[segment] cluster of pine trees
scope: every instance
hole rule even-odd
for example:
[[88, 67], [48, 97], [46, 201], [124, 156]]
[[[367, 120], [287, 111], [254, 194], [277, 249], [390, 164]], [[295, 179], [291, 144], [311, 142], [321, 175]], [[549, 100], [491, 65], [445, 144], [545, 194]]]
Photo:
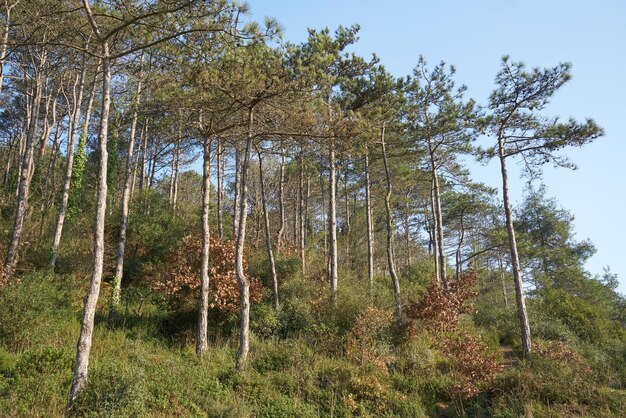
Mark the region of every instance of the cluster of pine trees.
[[[277, 253], [298, 257], [300, 274], [325, 280], [331, 301], [336, 305], [343, 271], [356, 272], [370, 288], [378, 276], [387, 276], [394, 296], [393, 310], [398, 330], [407, 325], [401, 270], [427, 259], [434, 282], [447, 293], [469, 270], [488, 271], [499, 277], [503, 301], [516, 307], [523, 356], [533, 351], [524, 285], [530, 283], [533, 290], [562, 289], [578, 296], [591, 291], [591, 282], [582, 264], [595, 251], [589, 242], [574, 242], [570, 215], [533, 188], [517, 213], [511, 202], [507, 165], [520, 161], [530, 179], [539, 178], [543, 164], [573, 168], [563, 149], [583, 146], [604, 134], [593, 120], [562, 120], [542, 113], [552, 96], [570, 79], [570, 64], [530, 69], [504, 56], [488, 103], [475, 103], [455, 81], [455, 68], [442, 62], [433, 66], [420, 57], [412, 73], [400, 79], [391, 75], [375, 56], [364, 58], [348, 51], [358, 39], [358, 26], [309, 31], [308, 39], [299, 45], [283, 41], [279, 23], [268, 18], [262, 25], [247, 19], [247, 5], [222, 0], [94, 1], [7, 0], [2, 7], [0, 155], [2, 170], [1, 207], [5, 239], [0, 245], [5, 255], [0, 283], [16, 281], [27, 269], [58, 269], [64, 258], [91, 256], [90, 282], [85, 299], [70, 394], [70, 407], [86, 386], [97, 305], [103, 280], [110, 283], [109, 316], [118, 314], [127, 280], [137, 280], [127, 262], [133, 207], [148, 190], [166, 198], [171, 213], [199, 214], [199, 221], [189, 221], [189, 233], [200, 234], [195, 347], [199, 356], [208, 350], [212, 276], [219, 261], [211, 258], [211, 243], [233, 240], [232, 262], [237, 285], [239, 335], [236, 368], [245, 370], [250, 344], [251, 281], [245, 259], [252, 251], [265, 252], [273, 308], [280, 311], [282, 299]], [[465, 164], [470, 159], [499, 160], [502, 202], [496, 190], [473, 181]], [[77, 231], [85, 231], [92, 248], [64, 250]], [[143, 200], [142, 214], [150, 224], [150, 202]], [[489, 138], [490, 148], [474, 146], [478, 137]], [[189, 168], [198, 161], [202, 177]], [[615, 288], [609, 273], [605, 288]], [[170, 249], [179, 244], [159, 243]]]

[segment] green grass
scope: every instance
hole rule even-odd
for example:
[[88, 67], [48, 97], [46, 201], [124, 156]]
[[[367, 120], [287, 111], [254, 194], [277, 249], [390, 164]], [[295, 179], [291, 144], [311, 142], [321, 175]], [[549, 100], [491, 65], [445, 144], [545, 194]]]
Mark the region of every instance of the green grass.
[[[72, 411], [71, 416], [136, 417], [182, 416], [239, 417], [394, 416], [405, 417], [466, 415], [471, 416], [518, 416], [532, 411], [535, 416], [618, 416], [626, 405], [618, 371], [605, 364], [605, 371], [598, 364], [614, 359], [611, 354], [580, 342], [587, 350], [584, 357], [595, 367], [590, 375], [582, 379], [569, 365], [538, 357], [533, 358], [499, 374], [492, 386], [476, 397], [462, 402], [451, 395], [452, 380], [441, 358], [424, 336], [397, 340], [391, 352], [386, 371], [369, 364], [355, 364], [343, 355], [351, 324], [367, 305], [370, 293], [366, 287], [356, 291], [359, 279], [346, 277], [337, 309], [318, 297], [319, 285], [297, 277], [283, 285], [284, 309], [276, 315], [267, 303], [254, 307], [252, 315], [253, 336], [248, 369], [243, 373], [236, 373], [234, 365], [236, 342], [235, 319], [211, 325], [212, 346], [205, 356], [198, 358], [193, 351], [193, 330], [195, 315], [166, 312], [156, 300], [148, 299], [139, 311], [139, 301], [132, 289], [127, 290], [123, 308], [116, 319], [106, 319], [108, 287], [103, 288], [95, 327], [88, 386]], [[64, 415], [66, 406], [81, 312], [81, 301], [86, 278], [39, 273], [22, 277], [20, 282], [5, 286], [0, 292], [0, 416], [48, 417]], [[483, 330], [493, 346], [498, 341], [497, 324], [482, 315], [489, 325], [479, 328], [468, 323], [468, 329]], [[389, 296], [389, 289], [382, 277], [375, 298], [384, 302]], [[612, 353], [623, 353], [617, 344]]]

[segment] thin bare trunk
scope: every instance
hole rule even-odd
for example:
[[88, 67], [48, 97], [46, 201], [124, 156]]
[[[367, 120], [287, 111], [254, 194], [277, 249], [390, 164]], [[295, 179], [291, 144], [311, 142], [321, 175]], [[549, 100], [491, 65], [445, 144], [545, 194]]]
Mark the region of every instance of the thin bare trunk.
[[141, 160], [141, 170], [140, 179], [139, 190], [144, 190], [146, 178], [146, 168], [148, 148], [148, 119], [147, 117], [144, 123], [142, 134], [143, 138]]
[[[54, 270], [56, 263], [68, 204], [71, 185], [71, 180], [72, 176], [75, 150], [76, 136], [76, 131], [79, 124], [80, 116], [80, 111], [83, 95], [86, 69], [84, 67], [80, 75], [80, 79], [77, 96], [75, 87], [74, 89], [74, 99], [72, 111], [68, 128], [68, 138], [66, 158], [67, 159], [64, 184], [60, 206], [54, 235], [49, 264], [50, 268]], [[94, 97], [90, 96], [90, 103]], [[88, 119], [87, 114], [84, 119]], [[87, 112], [91, 111], [88, 107]]]
[[217, 148], [217, 211], [218, 235], [219, 239], [223, 239], [223, 227], [224, 183], [224, 149], [222, 139], [218, 137]]
[[431, 208], [432, 222], [431, 231], [429, 234], [431, 239], [432, 245], [432, 253], [434, 257], [435, 279], [438, 284], [442, 286], [442, 280], [440, 274], [439, 262], [438, 251], [439, 247], [438, 242], [438, 237], [436, 225], [437, 223], [437, 219], [435, 203], [434, 190], [434, 178], [431, 181]]
[[211, 148], [212, 142], [210, 138], [205, 138], [203, 149], [203, 172], [202, 195], [202, 248], [200, 277], [201, 283], [198, 311], [198, 323], [196, 341], [196, 353], [199, 355], [203, 354], [208, 349], [208, 337], [207, 333], [208, 327], [209, 293], [210, 278], [209, 273], [210, 241], [210, 229], [209, 225], [210, 205], [211, 171]]
[[432, 190], [435, 224], [435, 233], [437, 237], [437, 252], [439, 271], [439, 276], [445, 289], [448, 289], [448, 283], [446, 269], [445, 244], [444, 240], [442, 211], [440, 193], [439, 178], [437, 168], [437, 164], [431, 142], [429, 140], [429, 150], [431, 166], [432, 182]]
[[259, 162], [259, 176], [261, 195], [263, 213], [265, 230], [265, 234], [266, 248], [268, 255], [272, 277], [272, 289], [274, 306], [275, 310], [279, 310], [280, 305], [279, 305], [278, 282], [274, 256], [273, 252], [269, 216], [267, 205], [267, 200], [265, 191], [262, 155], [258, 148], [257, 151]]
[[239, 285], [240, 297], [240, 327], [239, 346], [236, 357], [236, 368], [242, 371], [245, 367], [249, 350], [250, 292], [250, 286], [244, 270], [243, 256], [245, 244], [247, 216], [247, 180], [249, 168], [250, 150], [252, 143], [253, 109], [251, 107], [248, 112], [248, 120], [247, 135], [243, 158], [241, 158], [239, 195], [238, 226], [236, 237], [236, 252], [235, 267], [237, 280]]
[[507, 290], [506, 287], [505, 275], [503, 262], [503, 258], [501, 254], [498, 254], [498, 262], [500, 278], [502, 286], [503, 296], [505, 307], [509, 307]]
[[459, 239], [457, 247], [456, 254], [456, 280], [459, 280], [462, 273], [462, 257], [461, 252], [465, 234], [464, 221], [463, 217], [464, 213], [462, 211], [461, 213]]
[[508, 184], [508, 175], [505, 160], [504, 141], [502, 137], [499, 137], [499, 156], [503, 186], [503, 198], [507, 231], [511, 256], [511, 263], [515, 285], [518, 319], [520, 323], [522, 346], [524, 356], [527, 356], [532, 350], [531, 335], [527, 311], [526, 309], [524, 292], [515, 233], [509, 195]]
[[299, 177], [299, 186], [298, 197], [299, 211], [298, 209], [299, 218], [298, 227], [299, 225], [298, 242], [301, 265], [301, 271], [304, 276], [306, 272], [305, 247], [305, 225], [304, 202], [304, 154], [302, 150], [300, 152]]
[[388, 268], [392, 281], [394, 291], [396, 318], [398, 324], [402, 324], [402, 311], [401, 292], [399, 278], [396, 272], [393, 251], [394, 240], [393, 231], [393, 221], [390, 201], [392, 193], [392, 188], [391, 177], [388, 165], [385, 140], [385, 128], [383, 124], [381, 132], [381, 148], [383, 159], [386, 178], [387, 191], [385, 197], [386, 218], [387, 238], [387, 256]]
[[30, 113], [30, 119], [20, 171], [19, 183], [17, 193], [17, 200], [11, 239], [7, 252], [4, 265], [4, 274], [7, 279], [11, 278], [14, 272], [17, 263], [20, 240], [21, 240], [28, 206], [31, 178], [34, 157], [35, 139], [38, 123], [38, 116], [42, 93], [42, 85], [41, 76], [39, 73], [35, 80], [34, 93], [33, 101]]
[[[85, 298], [79, 338], [77, 344], [77, 350], [69, 399], [68, 408], [71, 408], [73, 404], [87, 384], [89, 359], [92, 342], [95, 312], [100, 290], [103, 269], [104, 253], [104, 233], [107, 198], [107, 173], [108, 153], [107, 149], [109, 116], [111, 100], [110, 91], [111, 73], [108, 41], [101, 41], [102, 53], [101, 59], [103, 72], [101, 116], [99, 138], [99, 163], [96, 208], [94, 231], [93, 268], [89, 289]], [[87, 0], [82, 1], [93, 29], [97, 36], [101, 38]]]
[[234, 196], [233, 219], [233, 232], [235, 235], [238, 234], [239, 228], [240, 210], [241, 200], [241, 186], [242, 167], [241, 150], [238, 144], [235, 147], [235, 185]]
[[329, 220], [328, 224], [329, 232], [329, 247], [330, 251], [329, 256], [329, 279], [334, 303], [336, 304], [338, 280], [338, 263], [337, 240], [337, 228], [336, 205], [336, 172], [335, 139], [333, 135], [330, 142], [329, 161], [329, 168], [330, 172], [329, 177]]
[[350, 266], [350, 216], [349, 200], [348, 179], [348, 163], [346, 162], [344, 166], [344, 201], [345, 205], [344, 209], [345, 213], [345, 232], [344, 236], [345, 242], [345, 265]]
[[368, 267], [368, 281], [371, 287], [373, 285], [374, 275], [374, 254], [373, 231], [373, 227], [371, 205], [371, 186], [370, 181], [369, 158], [369, 150], [366, 145], [365, 152], [365, 198], [366, 212], [367, 234]]
[[[136, 132], [138, 117], [138, 110], [141, 98], [142, 86], [142, 74], [140, 70], [137, 82], [133, 107], [133, 113], [129, 138], [128, 151], [125, 168], [125, 178], [122, 199], [120, 225], [120, 229], [118, 241], [118, 248], [116, 260], [116, 266], [112, 285], [111, 304], [110, 308], [112, 314], [116, 311], [120, 302], [121, 294], [121, 287], [123, 276], [125, 249], [127, 231], [130, 209], [130, 202], [132, 175], [133, 158], [134, 154]], [[143, 63], [143, 54], [141, 60]]]
[[277, 246], [279, 250], [283, 247], [284, 243], [285, 221], [285, 203], [284, 194], [285, 172], [285, 151], [283, 147], [282, 140], [281, 143], [281, 161], [279, 169], [279, 215], [280, 213], [279, 222], [279, 227], [277, 235]]

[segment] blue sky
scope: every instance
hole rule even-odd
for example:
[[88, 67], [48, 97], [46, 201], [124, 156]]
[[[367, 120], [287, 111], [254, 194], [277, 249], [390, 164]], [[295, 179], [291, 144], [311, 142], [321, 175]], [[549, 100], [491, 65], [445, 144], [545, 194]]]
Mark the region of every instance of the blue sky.
[[[366, 57], [375, 52], [389, 71], [398, 76], [409, 74], [421, 53], [432, 65], [442, 60], [457, 67], [457, 82], [468, 86], [469, 95], [481, 103], [486, 103], [502, 56], [508, 53], [514, 61], [523, 61], [529, 66], [550, 66], [564, 60], [573, 63], [573, 80], [557, 93], [546, 114], [577, 118], [592, 117], [606, 130], [606, 136], [581, 149], [566, 151], [579, 168], [575, 171], [546, 167], [543, 179], [549, 195], [556, 197], [559, 203], [574, 214], [577, 239], [590, 238], [599, 252], [586, 265], [593, 274], [602, 273], [602, 267], [608, 265], [619, 275], [621, 292], [626, 294], [626, 250], [621, 242], [626, 234], [626, 146], [622, 122], [626, 117], [626, 0], [578, 0], [452, 0], [426, 1], [394, 0], [383, 1], [361, 0], [326, 0], [308, 1], [286, 0], [250, 0], [252, 17], [259, 20], [266, 16], [275, 17], [284, 26], [284, 39], [296, 42], [305, 41], [308, 27], [319, 29], [327, 26], [333, 30], [339, 25], [361, 24], [360, 40], [353, 50]], [[475, 179], [493, 186], [500, 186], [499, 170], [494, 161], [485, 167], [472, 163], [470, 168]], [[520, 203], [525, 183], [517, 178], [510, 186], [516, 203]]]

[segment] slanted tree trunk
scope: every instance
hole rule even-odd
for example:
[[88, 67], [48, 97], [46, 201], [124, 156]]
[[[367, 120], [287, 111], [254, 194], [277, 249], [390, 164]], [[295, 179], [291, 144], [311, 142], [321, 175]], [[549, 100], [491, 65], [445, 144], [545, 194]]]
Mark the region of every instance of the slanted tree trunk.
[[503, 186], [503, 198], [507, 231], [508, 235], [511, 258], [511, 263], [515, 287], [518, 318], [520, 325], [523, 353], [526, 357], [532, 350], [530, 327], [525, 302], [525, 298], [518, 253], [510, 201], [508, 186], [508, 176], [505, 158], [504, 139], [499, 135], [499, 156]]
[[74, 162], [76, 137], [76, 133], [80, 119], [80, 112], [84, 89], [86, 70], [84, 66], [80, 78], [77, 96], [74, 88], [73, 102], [68, 129], [68, 140], [67, 147], [65, 179], [53, 241], [49, 266], [53, 271], [56, 265], [57, 257], [69, 199]]
[[247, 180], [249, 168], [250, 150], [252, 143], [253, 111], [251, 107], [248, 112], [248, 117], [247, 136], [243, 155], [241, 159], [240, 173], [239, 202], [238, 219], [238, 227], [236, 237], [236, 252], [235, 267], [237, 280], [239, 285], [240, 297], [240, 327], [239, 346], [236, 357], [236, 368], [242, 371], [245, 367], [249, 350], [250, 285], [245, 273], [243, 255], [245, 244], [247, 216]]
[[202, 222], [202, 247], [200, 277], [201, 284], [198, 311], [198, 323], [196, 341], [196, 354], [201, 355], [208, 349], [208, 337], [207, 333], [208, 327], [209, 293], [210, 277], [209, 277], [210, 231], [209, 225], [210, 205], [211, 171], [211, 150], [212, 140], [207, 136], [204, 140], [203, 153], [203, 171], [201, 220]]
[[374, 254], [373, 231], [373, 227], [371, 205], [371, 189], [369, 163], [369, 150], [366, 145], [365, 152], [365, 201], [367, 232], [367, 241], [368, 263], [368, 280], [370, 287], [373, 285], [374, 275]]
[[399, 278], [396, 272], [393, 251], [394, 240], [393, 231], [393, 219], [390, 201], [392, 193], [391, 175], [388, 166], [385, 139], [385, 128], [383, 124], [381, 135], [381, 148], [386, 178], [387, 191], [385, 197], [386, 218], [387, 238], [387, 260], [388, 268], [392, 281], [394, 292], [396, 321], [400, 324], [402, 323], [402, 311], [401, 292]]
[[267, 200], [265, 191], [262, 155], [258, 148], [257, 151], [259, 162], [259, 176], [261, 195], [263, 215], [264, 219], [265, 233], [266, 248], [268, 256], [272, 278], [272, 288], [274, 307], [278, 312], [280, 306], [279, 301], [278, 286], [278, 282], [274, 256], [272, 245], [269, 216], [267, 205]]
[[[30, 112], [30, 117], [24, 152], [20, 169], [19, 182], [17, 192], [17, 200], [11, 239], [8, 248], [4, 266], [4, 270], [5, 278], [10, 279], [14, 272], [17, 263], [20, 240], [21, 240], [28, 206], [31, 178], [31, 171], [33, 167], [35, 147], [36, 146], [35, 139], [38, 122], [38, 116], [43, 87], [41, 73], [39, 72], [34, 81], [33, 94], [33, 100]], [[42, 58], [41, 67], [46, 58]]]
[[280, 251], [283, 247], [284, 243], [285, 223], [285, 201], [284, 196], [285, 174], [285, 151], [283, 147], [282, 140], [281, 142], [281, 160], [279, 170], [279, 226], [277, 236], [277, 246]]
[[68, 408], [71, 408], [87, 383], [89, 359], [92, 342], [95, 312], [100, 290], [103, 269], [104, 253], [104, 233], [107, 197], [107, 173], [108, 153], [107, 149], [109, 116], [111, 99], [110, 94], [111, 73], [108, 42], [101, 37], [87, 0], [83, 0], [83, 5], [86, 11], [93, 30], [100, 41], [102, 52], [101, 60], [103, 73], [101, 116], [99, 138], [99, 159], [98, 180], [94, 234], [93, 261], [93, 268], [89, 288], [85, 298], [79, 338], [77, 344], [77, 350], [69, 399]]
[[[116, 265], [112, 287], [111, 304], [110, 308], [112, 314], [116, 311], [120, 302], [121, 294], [121, 287], [123, 275], [126, 239], [130, 208], [130, 202], [133, 160], [138, 117], [138, 111], [142, 90], [142, 75], [140, 71], [137, 81], [133, 107], [133, 113], [129, 138], [128, 151], [125, 168], [125, 176], [124, 187], [122, 195], [122, 202], [120, 224], [120, 230], [118, 240], [118, 248], [116, 260]], [[143, 63], [143, 54], [140, 61]]]
[[442, 286], [442, 279], [440, 273], [439, 263], [438, 248], [439, 250], [437, 228], [436, 229], [437, 220], [434, 192], [434, 178], [431, 181], [431, 205], [432, 223], [429, 234], [431, 239], [432, 245], [432, 253], [434, 257], [435, 279], [438, 284]]

